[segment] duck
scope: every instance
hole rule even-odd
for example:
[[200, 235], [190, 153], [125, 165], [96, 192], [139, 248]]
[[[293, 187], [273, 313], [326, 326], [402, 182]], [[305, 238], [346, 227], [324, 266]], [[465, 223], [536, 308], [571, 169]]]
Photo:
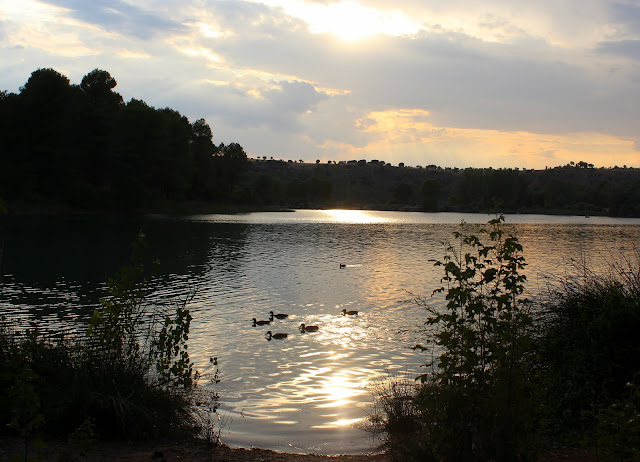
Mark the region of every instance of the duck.
[[307, 326], [303, 323], [301, 323], [299, 329], [300, 327], [301, 332], [316, 332], [320, 329], [319, 328], [318, 326], [311, 325], [313, 326]]
[[273, 311], [270, 311], [270, 320], [273, 320], [274, 318], [274, 317], [278, 319], [284, 319], [288, 317], [290, 315], [281, 313], [277, 314], [274, 314]]
[[259, 325], [266, 325], [271, 323], [271, 320], [263, 320], [257, 321], [256, 318], [252, 318], [253, 323], [253, 327], [255, 327]]
[[266, 333], [267, 337], [268, 342], [269, 341], [273, 338], [274, 339], [285, 339], [289, 336], [288, 335], [287, 333], [280, 333], [272, 334], [271, 330]]
[[347, 311], [345, 308], [344, 310], [343, 308], [342, 313], [343, 316], [348, 315], [358, 315], [358, 311], [357, 310], [353, 310]]

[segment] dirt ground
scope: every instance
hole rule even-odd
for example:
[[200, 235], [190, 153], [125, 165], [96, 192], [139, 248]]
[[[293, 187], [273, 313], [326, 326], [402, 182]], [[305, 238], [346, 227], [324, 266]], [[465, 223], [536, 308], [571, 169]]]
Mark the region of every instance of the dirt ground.
[[[86, 448], [75, 448], [69, 452], [64, 443], [52, 441], [45, 442], [45, 447], [39, 452], [30, 447], [29, 457], [37, 456], [38, 462], [57, 462], [64, 461], [87, 462], [163, 462], [178, 461], [211, 462], [225, 461], [236, 462], [248, 462], [252, 461], [271, 462], [391, 462], [391, 457], [384, 453], [330, 456], [311, 454], [299, 454], [283, 453], [262, 449], [241, 449], [224, 446], [214, 447], [201, 440], [189, 440], [144, 443], [106, 442], [95, 443]], [[559, 449], [541, 454], [540, 462], [596, 462], [596, 458], [585, 451], [573, 449]], [[18, 437], [9, 439], [0, 439], [0, 461], [24, 460], [24, 444]]]
[[[235, 461], [240, 462], [256, 461], [291, 462], [360, 462], [369, 461], [386, 462], [391, 460], [385, 453], [374, 454], [327, 456], [311, 454], [298, 454], [282, 453], [264, 449], [243, 449], [224, 446], [215, 447], [201, 440], [188, 439], [180, 441], [154, 442], [143, 443], [109, 442], [94, 443], [86, 448], [74, 448], [70, 452], [64, 443], [52, 441], [45, 442], [44, 448], [39, 451], [35, 448], [29, 448], [29, 457], [37, 456], [38, 462], [59, 462], [61, 455], [68, 454], [67, 460], [79, 462], [154, 462], [186, 461], [201, 462]], [[9, 439], [0, 439], [0, 461], [10, 461], [13, 457], [20, 456], [19, 460], [24, 460], [24, 444], [18, 437]]]

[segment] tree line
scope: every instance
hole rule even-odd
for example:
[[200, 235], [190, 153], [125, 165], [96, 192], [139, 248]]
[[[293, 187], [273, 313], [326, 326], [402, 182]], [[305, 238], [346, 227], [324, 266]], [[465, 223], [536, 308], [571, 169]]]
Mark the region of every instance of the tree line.
[[236, 143], [213, 145], [211, 128], [203, 118], [192, 123], [184, 116], [170, 108], [157, 109], [136, 98], [125, 103], [121, 95], [114, 91], [117, 82], [107, 71], [96, 69], [85, 75], [79, 85], [71, 84], [68, 78], [52, 68], [35, 70], [18, 94], [3, 91], [0, 95], [0, 122], [4, 133], [0, 140], [0, 196], [9, 202], [16, 201], [34, 204], [60, 204], [82, 209], [128, 208], [133, 209], [150, 207], [167, 202], [227, 200], [239, 175], [250, 166], [242, 146]]
[[308, 164], [269, 160], [253, 160], [253, 164], [244, 181], [245, 195], [268, 204], [277, 204], [293, 207], [335, 207], [414, 210], [430, 212], [447, 211], [475, 212], [540, 213], [623, 216], [640, 216], [640, 169], [626, 168], [588, 168], [581, 163], [542, 170], [475, 168], [460, 169], [431, 166], [424, 168], [397, 166], [374, 161], [333, 164]]
[[265, 156], [249, 159], [239, 143], [214, 145], [212, 129], [203, 118], [192, 122], [172, 108], [155, 108], [135, 98], [125, 103], [121, 95], [114, 91], [117, 83], [107, 71], [96, 69], [85, 75], [79, 85], [71, 84], [68, 78], [52, 69], [35, 70], [18, 93], [0, 92], [0, 125], [3, 131], [0, 143], [0, 195], [10, 210], [26, 206], [58, 206], [91, 211], [114, 210], [148, 211], [152, 210], [193, 211], [217, 211], [220, 206], [246, 210], [281, 208], [357, 208], [434, 211], [550, 213], [623, 216], [640, 216], [640, 168], [598, 168], [583, 161], [545, 170], [475, 168], [407, 167], [376, 160], [307, 163], [269, 159]]

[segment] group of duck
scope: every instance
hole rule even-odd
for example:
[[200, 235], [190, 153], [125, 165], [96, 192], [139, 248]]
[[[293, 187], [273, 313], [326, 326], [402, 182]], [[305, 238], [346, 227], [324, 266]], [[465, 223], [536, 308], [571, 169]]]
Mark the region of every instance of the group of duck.
[[[253, 327], [268, 325], [272, 323], [276, 319], [282, 320], [288, 318], [289, 314], [279, 313], [275, 315], [273, 311], [269, 311], [269, 320], [257, 320], [256, 318], [252, 318], [253, 323]], [[305, 323], [301, 323], [299, 327], [300, 333], [312, 332], [316, 332], [319, 330], [319, 326], [315, 325], [305, 325]], [[267, 331], [266, 336], [267, 340], [276, 339], [286, 339], [289, 335], [286, 333], [272, 333], [272, 331]], [[348, 311], [344, 308], [341, 312], [343, 316], [354, 316], [358, 315], [358, 311], [352, 310]]]

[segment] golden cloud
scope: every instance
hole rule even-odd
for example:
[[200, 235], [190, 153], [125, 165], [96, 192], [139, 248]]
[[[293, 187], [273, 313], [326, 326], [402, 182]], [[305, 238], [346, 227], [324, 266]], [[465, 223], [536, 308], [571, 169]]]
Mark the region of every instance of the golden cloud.
[[571, 161], [584, 161], [599, 166], [638, 165], [638, 153], [633, 139], [592, 132], [571, 133], [558, 135], [523, 131], [509, 131], [437, 126], [429, 121], [430, 112], [419, 109], [397, 109], [393, 110], [372, 112], [354, 122], [356, 128], [370, 136], [370, 142], [362, 147], [348, 147], [349, 154], [370, 158], [396, 158], [405, 163], [418, 164], [432, 163], [444, 166], [475, 167], [510, 167], [543, 168], [547, 166], [563, 165]]

